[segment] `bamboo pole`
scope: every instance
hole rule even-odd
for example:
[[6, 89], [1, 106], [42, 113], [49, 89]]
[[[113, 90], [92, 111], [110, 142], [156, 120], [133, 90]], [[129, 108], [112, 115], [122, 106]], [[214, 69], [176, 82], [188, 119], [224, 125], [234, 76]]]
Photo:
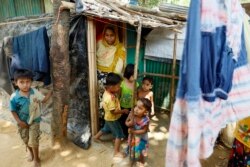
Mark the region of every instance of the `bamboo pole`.
[[174, 78], [175, 79], [179, 79], [179, 77], [177, 76], [172, 76], [172, 73], [171, 75], [163, 74], [155, 73], [143, 72], [145, 73], [141, 73], [139, 76], [145, 75], [154, 76], [165, 78], [169, 78], [170, 79]]
[[[139, 22], [137, 30], [137, 34], [136, 49], [134, 65], [135, 65], [134, 70], [135, 68], [134, 73], [134, 78], [135, 80], [134, 85], [132, 98], [133, 100], [132, 105], [133, 103], [132, 107], [132, 111], [131, 111], [133, 115], [135, 103], [135, 101], [137, 98], [137, 86], [136, 82], [138, 74], [138, 70], [139, 56], [140, 45], [141, 35], [142, 26], [140, 18], [139, 17]], [[135, 154], [135, 150], [133, 150], [133, 155], [132, 155], [131, 154], [131, 145], [129, 148], [130, 155], [130, 159], [131, 159], [131, 155], [132, 157], [132, 160], [131, 167], [134, 165]], [[133, 140], [134, 136], [132, 133], [130, 139], [130, 145], [132, 142], [132, 138]]]
[[63, 7], [67, 8], [68, 9], [75, 10], [75, 3], [65, 1], [61, 1], [61, 5], [60, 8]]
[[88, 18], [88, 27], [87, 31], [88, 37], [87, 35], [88, 43], [88, 55], [89, 73], [89, 87], [90, 105], [91, 124], [91, 129], [92, 135], [95, 135], [98, 131], [99, 120], [98, 113], [98, 93], [97, 89], [98, 85], [97, 86], [96, 61], [96, 40], [95, 42], [96, 36], [95, 32], [96, 28], [94, 22], [92, 19]]
[[133, 107], [135, 103], [135, 99], [137, 99], [137, 86], [136, 82], [138, 74], [138, 70], [139, 56], [140, 45], [141, 35], [142, 26], [141, 24], [141, 20], [139, 20], [139, 23], [137, 31], [137, 35], [136, 48], [135, 59], [134, 63], [135, 65], [134, 70], [135, 68], [134, 73], [134, 80], [135, 78], [133, 93]]
[[172, 115], [173, 107], [175, 92], [175, 78], [176, 62], [176, 55], [177, 39], [177, 33], [175, 33], [174, 38], [174, 46], [173, 53], [172, 68], [172, 75], [171, 82], [170, 97], [170, 115]]

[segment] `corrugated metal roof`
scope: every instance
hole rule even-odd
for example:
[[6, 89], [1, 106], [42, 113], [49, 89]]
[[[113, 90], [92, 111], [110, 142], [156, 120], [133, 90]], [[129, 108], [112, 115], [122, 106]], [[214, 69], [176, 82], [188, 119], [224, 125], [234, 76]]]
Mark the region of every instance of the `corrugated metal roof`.
[[13, 5], [15, 5], [16, 13], [17, 16], [25, 16], [38, 14], [42, 14], [44, 12], [43, 1], [41, 0], [15, 0], [15, 4]]
[[14, 4], [14, 0], [0, 0], [0, 23], [3, 20], [7, 18], [13, 17], [17, 16], [16, 15]]
[[43, 0], [0, 0], [0, 22], [6, 19], [19, 16], [28, 16], [40, 14], [44, 13], [44, 7]]
[[188, 7], [177, 5], [168, 3], [164, 3], [160, 5], [159, 8], [161, 11], [171, 13], [179, 13], [185, 15], [187, 15], [188, 11]]
[[[140, 20], [142, 24], [143, 27], [153, 28], [158, 27], [163, 27], [172, 29], [176, 28], [178, 29], [184, 25], [186, 20], [186, 14], [175, 12], [170, 13], [154, 9], [149, 9], [137, 6], [134, 6], [126, 4], [121, 4], [116, 1], [106, 0], [91, 0], [93, 1], [86, 0], [82, 0], [77, 2], [76, 6], [76, 10], [78, 11], [82, 9], [82, 14], [86, 15], [87, 16], [91, 16], [108, 19], [124, 22], [135, 26], [138, 25], [138, 20]], [[81, 6], [81, 9], [78, 8]], [[81, 4], [79, 5], [79, 3], [83, 3]]]

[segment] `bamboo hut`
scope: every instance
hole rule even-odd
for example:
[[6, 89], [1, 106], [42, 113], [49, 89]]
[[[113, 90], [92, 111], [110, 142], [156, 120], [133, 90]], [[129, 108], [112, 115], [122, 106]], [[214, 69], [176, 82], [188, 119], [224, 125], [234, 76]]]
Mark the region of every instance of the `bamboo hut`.
[[[85, 94], [88, 94], [89, 98], [82, 103], [79, 110], [84, 110], [87, 108], [81, 109], [82, 105], [88, 105], [87, 110], [80, 114], [84, 114], [87, 118], [89, 114], [91, 119], [86, 122], [81, 122], [78, 127], [82, 130], [82, 129], [89, 134], [95, 134], [99, 128], [99, 122], [97, 86], [96, 65], [96, 38], [100, 23], [115, 22], [119, 25], [121, 32], [124, 35], [122, 39], [127, 51], [127, 63], [134, 63], [137, 69], [139, 69], [140, 73], [135, 75], [136, 78], [145, 75], [149, 75], [168, 79], [170, 87], [164, 89], [169, 89], [170, 99], [170, 112], [174, 99], [175, 87], [178, 77], [176, 59], [176, 54], [177, 44], [176, 40], [178, 35], [185, 24], [186, 16], [185, 10], [181, 9], [180, 13], [173, 11], [172, 6], [170, 11], [166, 8], [163, 10], [149, 9], [137, 6], [132, 6], [127, 4], [123, 4], [116, 1], [110, 1], [98, 0], [94, 1], [87, 0], [83, 0], [72, 3], [62, 1], [60, 8], [60, 11], [67, 9], [71, 9], [71, 17], [78, 15], [83, 15], [87, 21], [86, 27], [83, 26], [87, 32], [86, 42], [87, 48], [87, 64], [88, 75], [81, 75], [80, 77], [84, 78], [83, 84], [81, 79], [76, 81], [84, 86], [87, 84], [87, 88], [83, 90]], [[173, 48], [172, 52], [173, 56], [169, 63], [172, 65], [168, 67], [169, 74], [160, 73], [155, 70], [149, 72], [145, 70], [144, 60], [145, 44], [144, 36], [150, 31], [157, 28], [166, 29], [173, 32], [175, 41], [171, 44]], [[11, 32], [5, 33], [9, 30], [13, 30], [12, 35], [19, 35], [29, 31], [32, 24], [39, 22], [39, 25], [33, 27], [32, 29], [48, 24], [46, 27], [48, 31], [49, 37], [51, 34], [52, 15], [45, 15], [44, 17], [38, 18], [33, 17], [10, 21], [5, 21], [1, 23], [1, 26], [6, 28], [0, 30], [1, 37], [3, 37]], [[80, 120], [71, 119], [71, 116], [80, 117], [79, 112], [73, 114], [73, 109], [69, 106], [68, 110], [69, 114], [67, 116], [71, 124], [78, 124]], [[44, 0], [44, 12], [51, 12], [52, 5], [50, 0]], [[50, 113], [48, 113], [47, 121], [43, 126], [49, 124], [50, 120]], [[159, 67], [161, 72], [167, 71], [165, 67]], [[68, 125], [68, 131], [78, 129], [74, 127], [70, 129]], [[76, 102], [71, 97], [72, 105]], [[84, 124], [88, 124], [87, 128], [81, 126]], [[58, 16], [58, 22], [61, 16], [59, 11]], [[24, 31], [19, 33], [18, 29], [23, 29]], [[159, 87], [154, 88], [163, 91]], [[64, 127], [67, 126], [64, 119]]]
[[[141, 32], [142, 34], [143, 29], [149, 29], [160, 28], [167, 29], [175, 33], [175, 41], [173, 45], [173, 54], [171, 74], [144, 73], [140, 73], [139, 75], [146, 75], [159, 76], [171, 79], [170, 100], [170, 111], [173, 105], [176, 80], [179, 76], [176, 76], [176, 44], [177, 34], [182, 32], [181, 30], [185, 24], [186, 18], [186, 9], [182, 9], [180, 13], [176, 13], [172, 10], [168, 12], [166, 8], [164, 11], [149, 9], [137, 6], [119, 3], [116, 1], [109, 1], [99, 0], [93, 1], [83, 0], [75, 4], [67, 2], [62, 1], [61, 9], [68, 9], [75, 10], [79, 13], [87, 17], [88, 23], [88, 34], [87, 38], [88, 40], [89, 84], [90, 105], [91, 125], [91, 130], [94, 135], [98, 129], [98, 104], [97, 92], [96, 59], [96, 34], [98, 26], [98, 22], [105, 22], [108, 20], [119, 22], [123, 30], [127, 30], [131, 27], [135, 29], [136, 33], [136, 40], [135, 50], [133, 58], [134, 62], [129, 61], [135, 64], [135, 68], [140, 69], [141, 61], [139, 61], [141, 39], [142, 39]], [[126, 32], [125, 34], [125, 38], [123, 38], [124, 42], [128, 50], [131, 46], [126, 42], [130, 37]], [[137, 74], [134, 76], [137, 77]]]

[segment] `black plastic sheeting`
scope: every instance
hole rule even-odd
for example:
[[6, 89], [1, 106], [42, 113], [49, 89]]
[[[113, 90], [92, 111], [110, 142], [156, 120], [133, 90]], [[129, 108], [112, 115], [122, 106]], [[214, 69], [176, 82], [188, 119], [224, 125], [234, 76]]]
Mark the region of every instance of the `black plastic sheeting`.
[[68, 128], [68, 137], [78, 146], [84, 149], [88, 149], [90, 145], [91, 134], [90, 129], [90, 110], [88, 80], [88, 65], [87, 42], [87, 22], [85, 16], [79, 15], [81, 16], [75, 16], [72, 20], [70, 24], [69, 48], [70, 52], [71, 74], [70, 99], [70, 103], [67, 128]]

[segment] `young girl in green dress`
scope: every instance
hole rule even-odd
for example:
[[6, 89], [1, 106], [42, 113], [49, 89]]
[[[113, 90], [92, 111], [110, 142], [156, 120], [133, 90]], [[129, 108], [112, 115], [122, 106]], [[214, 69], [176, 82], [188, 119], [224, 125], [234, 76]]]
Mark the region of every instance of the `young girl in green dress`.
[[[134, 76], [134, 64], [127, 64], [126, 68], [125, 69], [123, 77], [124, 77], [122, 83], [121, 82], [120, 97], [120, 104], [122, 109], [126, 109], [130, 111], [133, 106], [132, 107], [133, 103], [133, 94], [134, 84], [135, 80], [133, 74]], [[123, 129], [123, 133], [124, 133], [126, 139], [128, 136], [128, 128], [125, 123], [128, 116], [128, 114], [122, 114], [121, 118], [119, 120]], [[138, 86], [139, 86], [138, 82], [137, 85]]]

